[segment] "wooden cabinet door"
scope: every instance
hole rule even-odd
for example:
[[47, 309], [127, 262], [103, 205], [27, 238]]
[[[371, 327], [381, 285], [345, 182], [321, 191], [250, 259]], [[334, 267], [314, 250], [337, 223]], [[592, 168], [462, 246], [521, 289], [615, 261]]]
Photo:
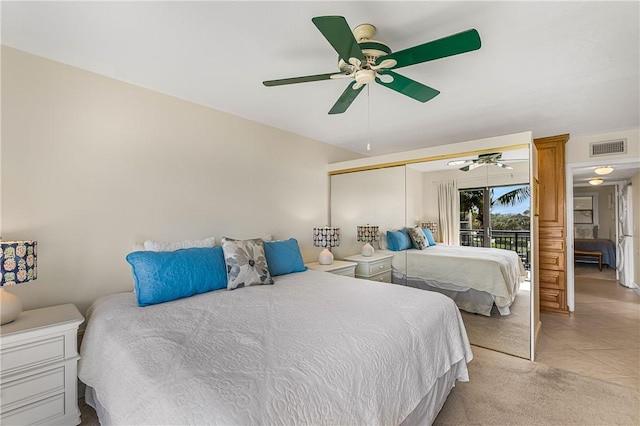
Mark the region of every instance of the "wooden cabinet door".
[[563, 227], [565, 223], [565, 144], [570, 135], [561, 135], [552, 137], [538, 139], [534, 140], [536, 146], [538, 150], [539, 182], [539, 219], [541, 228], [549, 226], [556, 227]]

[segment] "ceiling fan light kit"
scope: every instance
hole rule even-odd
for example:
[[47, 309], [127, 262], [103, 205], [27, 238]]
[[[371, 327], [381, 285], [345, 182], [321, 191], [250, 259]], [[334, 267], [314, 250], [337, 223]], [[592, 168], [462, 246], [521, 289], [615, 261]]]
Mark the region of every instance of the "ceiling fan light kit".
[[396, 73], [391, 70], [480, 49], [481, 44], [479, 35], [475, 28], [393, 53], [386, 43], [373, 39], [377, 29], [371, 24], [359, 24], [352, 32], [344, 17], [338, 16], [322, 16], [311, 18], [314, 24], [338, 54], [338, 65], [339, 73], [330, 73], [265, 81], [263, 83], [266, 87], [334, 79], [351, 78], [355, 81], [349, 85], [328, 113], [337, 114], [345, 112], [365, 85], [375, 82], [420, 102], [427, 102], [439, 94], [437, 90]]

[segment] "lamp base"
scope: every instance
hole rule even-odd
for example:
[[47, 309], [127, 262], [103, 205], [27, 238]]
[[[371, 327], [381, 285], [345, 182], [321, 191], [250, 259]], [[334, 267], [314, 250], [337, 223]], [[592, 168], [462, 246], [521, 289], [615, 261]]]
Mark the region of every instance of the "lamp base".
[[361, 252], [362, 256], [367, 257], [371, 257], [374, 253], [374, 249], [372, 245], [368, 242], [367, 243], [363, 245]]
[[13, 321], [19, 316], [22, 310], [22, 303], [18, 297], [0, 287], [0, 326]]
[[334, 259], [334, 257], [332, 253], [326, 248], [324, 249], [323, 249], [319, 256], [318, 260], [319, 264], [324, 265], [331, 265]]

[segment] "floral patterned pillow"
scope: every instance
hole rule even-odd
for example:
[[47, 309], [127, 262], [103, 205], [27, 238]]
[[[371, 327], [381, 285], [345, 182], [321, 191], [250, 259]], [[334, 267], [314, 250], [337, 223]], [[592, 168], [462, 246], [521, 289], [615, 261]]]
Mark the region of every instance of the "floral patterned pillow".
[[423, 232], [421, 228], [415, 227], [409, 229], [409, 235], [413, 244], [416, 249], [423, 250], [429, 247], [429, 243], [424, 232]]
[[259, 238], [246, 240], [236, 240], [224, 237], [222, 240], [222, 247], [225, 259], [227, 274], [227, 289], [231, 290], [238, 288], [255, 285], [270, 284], [274, 283], [269, 271], [264, 251], [263, 240]]

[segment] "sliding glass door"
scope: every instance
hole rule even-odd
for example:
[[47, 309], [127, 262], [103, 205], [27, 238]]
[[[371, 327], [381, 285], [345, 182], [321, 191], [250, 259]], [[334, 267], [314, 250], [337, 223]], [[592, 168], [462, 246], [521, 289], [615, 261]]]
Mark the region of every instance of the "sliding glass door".
[[499, 248], [516, 251], [528, 270], [531, 258], [530, 253], [530, 186], [526, 185], [516, 185], [461, 189], [459, 192], [460, 196], [460, 244], [467, 246]]

